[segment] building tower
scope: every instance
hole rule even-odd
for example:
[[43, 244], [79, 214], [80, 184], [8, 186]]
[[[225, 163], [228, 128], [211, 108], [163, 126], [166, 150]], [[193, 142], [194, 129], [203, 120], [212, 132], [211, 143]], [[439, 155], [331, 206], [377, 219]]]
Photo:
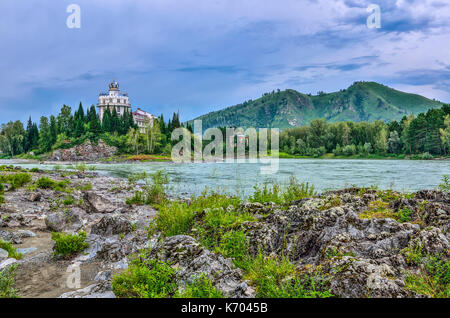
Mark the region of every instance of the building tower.
[[99, 101], [97, 107], [99, 108], [99, 112], [100, 120], [102, 121], [104, 113], [108, 107], [112, 113], [114, 107], [118, 115], [121, 116], [127, 111], [131, 113], [131, 104], [129, 103], [129, 99], [128, 94], [119, 90], [119, 84], [117, 81], [113, 81], [113, 82], [109, 84], [109, 93], [99, 93]]

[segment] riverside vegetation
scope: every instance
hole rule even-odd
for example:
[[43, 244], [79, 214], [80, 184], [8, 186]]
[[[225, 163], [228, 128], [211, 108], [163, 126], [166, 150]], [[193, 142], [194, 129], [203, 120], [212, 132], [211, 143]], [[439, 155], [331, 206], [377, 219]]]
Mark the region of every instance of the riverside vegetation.
[[[415, 95], [402, 93], [378, 84], [359, 82], [346, 90], [336, 93], [313, 96], [302, 95], [291, 90], [266, 94], [260, 100], [244, 103], [237, 108], [232, 108], [200, 117], [203, 121], [203, 128], [216, 127], [222, 129], [224, 150], [227, 139], [225, 127], [281, 128], [280, 141], [280, 157], [285, 158], [299, 157], [330, 158], [363, 158], [432, 159], [436, 157], [448, 157], [450, 149], [450, 106]], [[181, 124], [178, 112], [166, 122], [162, 114], [142, 134], [134, 123], [132, 115], [127, 112], [122, 116], [118, 115], [115, 109], [111, 112], [107, 110], [101, 123], [94, 105], [86, 111], [81, 104], [73, 114], [71, 107], [64, 105], [57, 116], [41, 117], [38, 125], [29, 119], [26, 127], [19, 121], [2, 124], [0, 131], [0, 145], [1, 157], [9, 158], [67, 160], [88, 160], [147, 161], [167, 160], [177, 140], [170, 140], [173, 130], [183, 126], [192, 133], [192, 121]], [[298, 107], [295, 119], [288, 120], [284, 117]], [[73, 154], [67, 157], [57, 155], [63, 150], [73, 150]], [[84, 153], [84, 157], [75, 155], [79, 152]], [[203, 141], [204, 148], [209, 141]]]
[[[168, 195], [169, 179], [163, 170], [151, 175], [143, 174], [131, 176], [128, 181], [100, 176], [83, 168], [73, 172], [29, 170], [10, 167], [1, 167], [5, 201], [0, 207], [0, 227], [1, 249], [7, 251], [0, 261], [0, 297], [39, 296], [40, 285], [49, 280], [36, 279], [36, 267], [48, 269], [54, 280], [66, 280], [59, 271], [51, 272], [51, 268], [63, 268], [78, 263], [82, 270], [94, 267], [96, 273], [77, 290], [55, 287], [53, 297], [255, 297], [450, 297], [449, 228], [450, 210], [449, 177], [444, 177], [439, 189], [407, 193], [371, 188], [355, 188], [317, 193], [313, 186], [291, 178], [284, 184], [266, 184], [255, 186], [254, 192], [248, 199], [207, 189], [199, 196], [188, 198], [173, 198]], [[21, 256], [14, 245], [31, 238], [30, 227], [41, 237], [47, 232], [53, 233], [46, 249]], [[35, 289], [25, 289], [31, 283]]]

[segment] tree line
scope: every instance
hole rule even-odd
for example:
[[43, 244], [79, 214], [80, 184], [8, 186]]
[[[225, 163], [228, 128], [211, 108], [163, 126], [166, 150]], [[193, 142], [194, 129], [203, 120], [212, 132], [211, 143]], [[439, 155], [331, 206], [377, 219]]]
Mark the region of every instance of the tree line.
[[394, 120], [388, 123], [382, 121], [366, 122], [342, 122], [330, 123], [323, 119], [312, 120], [308, 126], [291, 128], [283, 131], [280, 136], [280, 151], [293, 155], [320, 157], [328, 152], [339, 156], [366, 155], [372, 154], [383, 155], [404, 155], [413, 154], [448, 155], [450, 150], [450, 105], [444, 105], [439, 109], [432, 109], [415, 117], [414, 115], [405, 116], [399, 121]]
[[59, 148], [69, 148], [82, 143], [88, 140], [96, 142], [100, 139], [104, 140], [107, 144], [118, 147], [121, 153], [132, 153], [136, 151], [140, 153], [150, 153], [170, 151], [171, 147], [171, 134], [174, 129], [181, 126], [178, 113], [173, 113], [173, 118], [166, 123], [162, 115], [153, 121], [148, 123], [148, 127], [145, 127], [145, 132], [141, 133], [133, 118], [132, 114], [127, 111], [120, 117], [115, 108], [106, 110], [101, 121], [94, 105], [85, 111], [81, 102], [78, 108], [73, 114], [71, 106], [63, 105], [58, 115], [42, 116], [37, 125], [30, 117], [25, 128], [21, 121], [12, 121], [2, 125], [0, 129], [0, 150], [4, 156], [11, 157], [26, 154], [40, 155]]

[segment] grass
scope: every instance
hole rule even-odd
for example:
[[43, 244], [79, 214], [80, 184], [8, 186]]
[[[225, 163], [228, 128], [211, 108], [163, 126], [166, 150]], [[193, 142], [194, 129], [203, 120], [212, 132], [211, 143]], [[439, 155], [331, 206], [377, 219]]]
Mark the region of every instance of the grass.
[[408, 272], [405, 281], [406, 288], [419, 294], [426, 295], [435, 298], [450, 298], [450, 261], [442, 255], [430, 255], [423, 252], [421, 242], [413, 247], [405, 248], [402, 252], [408, 264], [419, 266], [419, 273]]
[[6, 268], [0, 271], [0, 298], [18, 298], [18, 292], [14, 287], [13, 289], [14, 282], [14, 278], [16, 270], [18, 265], [16, 263], [15, 265], [9, 266]]
[[76, 254], [80, 252], [89, 247], [89, 244], [85, 242], [86, 238], [86, 233], [82, 231], [77, 234], [67, 234], [55, 232], [52, 233], [52, 238], [55, 242], [54, 251], [54, 256], [61, 256], [67, 258]]
[[206, 275], [202, 273], [202, 274], [195, 278], [193, 283], [187, 284], [185, 289], [181, 292], [177, 292], [174, 297], [177, 298], [223, 298], [224, 296], [218, 289], [214, 287], [210, 279]]
[[176, 271], [168, 264], [155, 259], [149, 260], [143, 260], [147, 257], [145, 255], [141, 255], [132, 261], [128, 269], [120, 275], [116, 275], [113, 277], [112, 284], [114, 294], [119, 298], [165, 298], [173, 296], [177, 290], [176, 277]]
[[16, 174], [12, 174], [0, 175], [0, 183], [3, 183], [10, 184], [10, 191], [16, 190], [17, 189], [27, 184], [32, 181], [32, 178], [30, 174], [26, 173], [14, 173]]
[[287, 185], [284, 187], [278, 184], [265, 184], [261, 186], [255, 186], [253, 195], [249, 197], [249, 202], [257, 202], [262, 203], [273, 202], [280, 205], [289, 205], [291, 201], [300, 200], [307, 197], [311, 197], [317, 194], [313, 186], [308, 183], [299, 183], [295, 177], [291, 176]]
[[71, 182], [67, 180], [59, 181], [55, 181], [47, 177], [42, 177], [37, 180], [35, 184], [37, 188], [46, 189], [51, 189], [55, 191], [64, 192], [70, 192], [67, 187], [70, 183]]
[[134, 196], [125, 200], [128, 205], [138, 204], [136, 205], [159, 205], [165, 202], [166, 200], [167, 184], [169, 183], [169, 179], [168, 174], [163, 171], [164, 170], [160, 170], [150, 175], [150, 181], [148, 181], [148, 177], [147, 173], [135, 175], [129, 178], [130, 185], [135, 185], [138, 180], [144, 179], [146, 180], [146, 184], [143, 191], [136, 191]]
[[1, 205], [6, 202], [5, 198], [4, 197], [4, 187], [2, 183], [0, 183], [0, 205]]
[[402, 208], [397, 211], [399, 212], [395, 212], [389, 208], [389, 203], [380, 199], [379, 200], [373, 201], [369, 203], [369, 208], [365, 211], [359, 214], [359, 218], [364, 219], [390, 218], [395, 220], [401, 223], [408, 222], [412, 222], [412, 211], [408, 208]]
[[246, 276], [256, 288], [258, 298], [323, 298], [334, 297], [327, 288], [325, 279], [319, 267], [311, 273], [302, 274], [298, 273], [294, 264], [289, 261], [287, 257], [271, 257], [267, 258], [260, 252], [250, 263]]
[[23, 256], [22, 254], [17, 252], [16, 248], [14, 247], [12, 243], [3, 241], [4, 240], [0, 240], [0, 248], [6, 250], [8, 253], [8, 257], [10, 258], [14, 258], [18, 260], [20, 260]]
[[445, 174], [442, 178], [442, 182], [438, 185], [439, 190], [446, 192], [450, 192], [450, 176], [446, 175]]

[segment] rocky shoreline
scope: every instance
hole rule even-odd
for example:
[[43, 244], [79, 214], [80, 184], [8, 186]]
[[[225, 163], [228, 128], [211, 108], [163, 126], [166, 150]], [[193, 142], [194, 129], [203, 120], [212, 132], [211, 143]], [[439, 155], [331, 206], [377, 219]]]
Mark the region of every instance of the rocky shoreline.
[[[130, 265], [130, 258], [143, 250], [149, 250], [145, 257], [171, 264], [177, 269], [176, 284], [181, 288], [200, 275], [206, 275], [214, 286], [226, 297], [250, 298], [259, 296], [258, 288], [240, 268], [236, 267], [233, 260], [205, 247], [196, 236], [195, 225], [181, 235], [165, 236], [157, 229], [149, 232], [149, 226], [158, 215], [158, 210], [148, 205], [132, 205], [124, 203], [144, 186], [121, 179], [100, 176], [94, 172], [26, 171], [19, 168], [12, 168], [2, 174], [28, 173], [32, 178], [31, 184], [4, 193], [5, 201], [0, 207], [0, 239], [13, 244], [23, 256], [19, 261], [0, 252], [0, 270], [18, 264], [14, 285], [20, 297], [58, 297], [67, 298], [86, 297], [90, 298], [115, 297], [111, 283], [113, 275], [123, 273]], [[392, 192], [352, 188], [344, 190], [329, 192], [281, 205], [273, 203], [244, 202], [228, 209], [251, 216], [251, 220], [242, 223], [240, 227], [249, 241], [249, 254], [255, 258], [260, 252], [266, 259], [280, 259], [287, 256], [295, 267], [295, 272], [303, 275], [320, 270], [321, 278], [331, 294], [338, 297], [430, 297], [411, 287], [410, 277], [422, 277], [427, 263], [420, 262], [418, 258], [438, 257], [442, 260], [444, 274], [449, 276], [450, 228], [450, 194], [442, 191], [421, 191], [408, 195]], [[68, 258], [55, 257], [51, 232], [77, 233], [82, 230], [87, 233], [86, 242], [90, 245], [83, 252]], [[44, 189], [31, 186], [40, 178], [46, 178], [67, 184], [65, 189]], [[203, 222], [206, 211], [196, 211], [196, 222]], [[73, 284], [73, 273], [80, 273], [79, 284]], [[447, 284], [444, 291], [449, 297]]]

